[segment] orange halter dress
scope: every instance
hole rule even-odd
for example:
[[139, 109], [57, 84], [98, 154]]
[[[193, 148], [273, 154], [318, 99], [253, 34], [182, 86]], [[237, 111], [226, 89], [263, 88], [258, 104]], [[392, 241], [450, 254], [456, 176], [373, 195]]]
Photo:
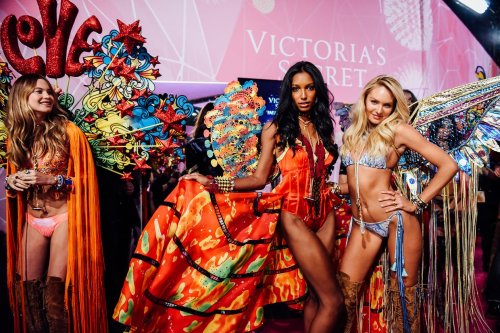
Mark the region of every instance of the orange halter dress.
[[[313, 158], [317, 161], [315, 161], [316, 175], [313, 174], [311, 159], [309, 157], [313, 151], [308, 152], [307, 146], [309, 143], [305, 137], [301, 136], [296, 145], [295, 151], [287, 147], [277, 158], [278, 165], [280, 169], [282, 180], [272, 192], [283, 194], [283, 198], [282, 211], [286, 211], [293, 214], [302, 219], [311, 230], [316, 231], [323, 225], [328, 214], [334, 205], [336, 196], [332, 196], [331, 190], [326, 183], [326, 170], [334, 159], [324, 148], [322, 144], [318, 143], [316, 154]], [[318, 198], [313, 198], [315, 185]], [[323, 154], [324, 158], [320, 161], [319, 154]], [[316, 178], [317, 183], [313, 184], [313, 178]]]
[[[316, 231], [324, 225], [326, 218], [330, 211], [341, 204], [341, 200], [333, 194], [326, 182], [327, 169], [334, 160], [334, 156], [328, 154], [321, 143], [317, 144], [315, 161], [309, 158], [312, 154], [312, 150], [306, 138], [302, 136], [296, 142], [295, 150], [287, 148], [278, 156], [277, 161], [282, 177], [280, 183], [273, 189], [273, 193], [279, 193], [283, 197], [281, 210], [291, 213], [302, 219], [312, 231]], [[267, 304], [280, 303], [288, 304], [295, 308], [301, 308], [300, 302], [304, 300], [308, 290], [306, 281], [286, 243], [284, 236], [278, 227], [269, 255], [266, 273], [263, 283], [263, 290], [256, 303], [260, 306]]]

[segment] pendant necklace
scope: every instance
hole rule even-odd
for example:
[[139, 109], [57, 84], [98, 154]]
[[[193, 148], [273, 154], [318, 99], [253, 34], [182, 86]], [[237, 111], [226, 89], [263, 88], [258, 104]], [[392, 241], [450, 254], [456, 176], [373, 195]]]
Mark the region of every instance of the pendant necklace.
[[[314, 208], [316, 217], [319, 213], [320, 199], [320, 188], [321, 180], [324, 170], [324, 163], [325, 159], [324, 148], [317, 132], [316, 133], [316, 142], [314, 151], [313, 152], [312, 137], [306, 127], [302, 127], [306, 133], [308, 138], [306, 138], [301, 134], [300, 140], [303, 142], [309, 161], [310, 177], [311, 179], [309, 193], [305, 197], [305, 199], [311, 202]], [[300, 119], [304, 124], [304, 126], [307, 126], [312, 122], [310, 121], [307, 122]]]
[[[39, 199], [41, 187], [38, 185], [34, 185], [33, 187], [32, 194], [33, 192], [32, 209], [35, 211], [44, 211], [45, 213], [45, 206], [43, 201]], [[38, 171], [38, 159], [36, 154], [33, 154], [32, 159], [32, 163], [35, 173]]]

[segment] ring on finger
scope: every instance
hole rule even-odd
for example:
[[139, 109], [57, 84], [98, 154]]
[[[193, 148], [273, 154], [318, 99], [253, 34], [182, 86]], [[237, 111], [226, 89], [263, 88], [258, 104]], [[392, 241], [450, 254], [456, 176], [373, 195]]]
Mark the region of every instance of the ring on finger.
[[25, 174], [29, 174], [31, 172], [29, 170], [25, 170], [24, 172]]

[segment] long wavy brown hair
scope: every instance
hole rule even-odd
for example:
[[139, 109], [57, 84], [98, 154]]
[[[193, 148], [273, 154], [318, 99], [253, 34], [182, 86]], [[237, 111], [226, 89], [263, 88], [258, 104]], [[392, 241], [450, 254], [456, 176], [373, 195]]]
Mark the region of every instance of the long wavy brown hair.
[[57, 151], [68, 153], [66, 131], [67, 115], [66, 111], [61, 108], [57, 102], [57, 97], [52, 90], [54, 98], [54, 104], [52, 112], [49, 113], [41, 123], [37, 123], [34, 111], [31, 108], [28, 103], [29, 97], [36, 87], [37, 81], [41, 79], [47, 82], [50, 88], [52, 87], [50, 83], [45, 77], [35, 74], [28, 74], [20, 77], [16, 80], [10, 92], [7, 105], [7, 112], [6, 125], [8, 132], [9, 143], [8, 158], [17, 168], [22, 168], [27, 166], [30, 159], [34, 156], [46, 156], [53, 158]]

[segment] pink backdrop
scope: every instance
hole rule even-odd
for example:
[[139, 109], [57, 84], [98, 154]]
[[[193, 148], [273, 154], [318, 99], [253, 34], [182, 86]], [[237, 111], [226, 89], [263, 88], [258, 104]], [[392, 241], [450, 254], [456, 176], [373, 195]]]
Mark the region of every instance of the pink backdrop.
[[[70, 42], [83, 21], [94, 14], [103, 26], [102, 36], [92, 34], [89, 38], [99, 40], [112, 29], [118, 29], [117, 18], [128, 24], [140, 19], [143, 36], [147, 38], [146, 46], [152, 56], [158, 55], [161, 63], [157, 67], [162, 75], [159, 80], [171, 82], [157, 85], [157, 92], [184, 94], [190, 99], [199, 98], [203, 88], [212, 86], [198, 83], [215, 83], [209, 94], [222, 93], [220, 84], [242, 77], [281, 79], [290, 64], [302, 59], [308, 60], [320, 66], [324, 76], [337, 101], [353, 102], [366, 82], [375, 75], [383, 73], [392, 75], [399, 79], [403, 86], [410, 89], [420, 98], [451, 87], [477, 80], [475, 68], [482, 65], [488, 77], [498, 75], [499, 69], [476, 40], [447, 6], [440, 0], [339, 0], [317, 1], [291, 0], [147, 0], [141, 1], [105, 0], [73, 0], [79, 11], [70, 36]], [[37, 0], [0, 0], [0, 20], [11, 14], [17, 16], [30, 15], [41, 21]], [[70, 79], [69, 90], [78, 99], [87, 89], [83, 86], [89, 83], [85, 76]], [[35, 51], [21, 44], [22, 55], [27, 59], [36, 53], [45, 58], [45, 43]], [[58, 79], [59, 86], [66, 87], [68, 76]]]
[[[83, 21], [94, 14], [103, 25], [103, 35], [117, 28], [116, 18], [128, 24], [139, 19], [143, 28], [142, 33], [147, 39], [146, 45], [150, 54], [159, 56], [160, 81], [227, 82], [238, 77], [281, 79], [287, 68], [297, 60], [306, 59], [320, 66], [325, 78], [338, 101], [354, 101], [362, 86], [372, 77], [381, 73], [392, 74], [419, 97], [468, 82], [476, 80], [475, 66], [483, 66], [488, 77], [498, 73], [498, 68], [480, 45], [447, 6], [440, 0], [352, 0], [318, 1], [278, 0], [170, 0], [164, 1], [74, 0], [80, 10], [71, 34], [71, 39]], [[41, 20], [36, 0], [1, 1], [0, 20], [11, 13], [18, 17], [27, 14]], [[76, 95], [86, 81], [82, 78], [71, 78], [71, 90]], [[20, 45], [25, 58], [33, 56], [34, 50]], [[36, 52], [44, 57], [45, 47], [44, 43]], [[101, 39], [94, 32], [89, 39]], [[59, 78], [62, 87], [68, 78]]]

